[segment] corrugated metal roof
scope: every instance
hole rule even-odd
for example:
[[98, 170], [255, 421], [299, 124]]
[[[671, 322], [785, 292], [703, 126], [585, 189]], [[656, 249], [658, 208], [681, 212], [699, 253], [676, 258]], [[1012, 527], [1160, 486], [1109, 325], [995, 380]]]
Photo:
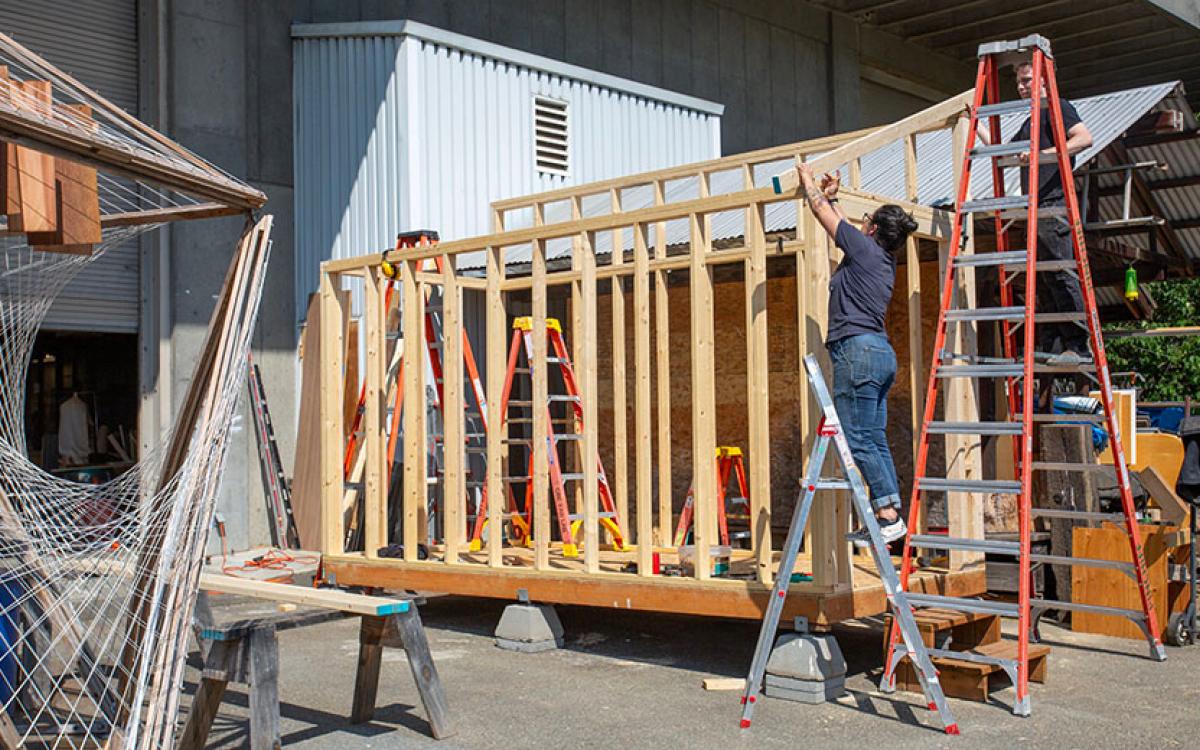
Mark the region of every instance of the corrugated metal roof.
[[[1162, 108], [1181, 90], [1176, 81], [1071, 100], [1093, 135], [1093, 145], [1077, 156], [1077, 169], [1097, 156], [1149, 111]], [[954, 165], [950, 130], [917, 135], [919, 202], [928, 205], [947, 205], [952, 202]], [[904, 195], [904, 166], [902, 142], [896, 141], [861, 158], [861, 183], [863, 191], [900, 200]], [[1186, 141], [1138, 149], [1139, 158], [1160, 158], [1173, 164], [1179, 174], [1200, 174], [1200, 142]], [[1159, 197], [1164, 209], [1178, 218], [1200, 216], [1200, 187], [1159, 192]], [[711, 216], [713, 241], [736, 238], [744, 234], [744, 215], [741, 210]], [[796, 228], [795, 202], [789, 201], [769, 205], [766, 212], [766, 227], [769, 232], [787, 231]], [[738, 169], [710, 175], [710, 192], [715, 195], [742, 190], [742, 176]], [[665, 193], [667, 204], [699, 197], [698, 178], [686, 178], [669, 184]], [[626, 190], [621, 198], [626, 212], [650, 206], [653, 198], [648, 188]], [[755, 187], [768, 186], [771, 176], [790, 168], [790, 158], [758, 166], [755, 171]], [[686, 244], [690, 239], [686, 222], [676, 221], [667, 225], [667, 244]], [[990, 172], [976, 169], [972, 176], [972, 195], [986, 195], [991, 193]], [[1001, 129], [1003, 140], [1011, 139], [1027, 115], [1013, 114], [1002, 117]], [[546, 207], [547, 224], [569, 219], [569, 206], [564, 203]], [[563, 257], [570, 254], [570, 242], [564, 240], [548, 243], [547, 258]], [[609, 210], [603, 195], [599, 201], [583, 204], [584, 217], [607, 214]], [[1178, 233], [1187, 238], [1189, 252], [1200, 258], [1200, 229]], [[1006, 189], [1009, 194], [1019, 194], [1018, 170], [1006, 170]], [[530, 225], [532, 217], [515, 212], [509, 215], [509, 229]], [[596, 252], [610, 253], [612, 244], [607, 232], [597, 237]], [[528, 263], [528, 253], [510, 249], [508, 256], [509, 263]], [[1112, 206], [1102, 203], [1107, 215], [1112, 215]], [[632, 240], [626, 237], [623, 244], [629, 251]], [[846, 166], [842, 167], [843, 181], [848, 180]], [[1177, 103], [1183, 105], [1181, 94]]]

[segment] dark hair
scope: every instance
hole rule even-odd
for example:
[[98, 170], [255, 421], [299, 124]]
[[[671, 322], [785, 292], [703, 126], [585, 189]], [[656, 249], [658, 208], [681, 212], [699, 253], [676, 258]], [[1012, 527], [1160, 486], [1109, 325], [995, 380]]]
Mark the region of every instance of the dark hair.
[[901, 245], [903, 245], [909, 234], [917, 229], [918, 225], [912, 215], [904, 211], [900, 206], [893, 204], [887, 204], [878, 208], [871, 217], [871, 223], [875, 227], [874, 238], [887, 251], [894, 254]]

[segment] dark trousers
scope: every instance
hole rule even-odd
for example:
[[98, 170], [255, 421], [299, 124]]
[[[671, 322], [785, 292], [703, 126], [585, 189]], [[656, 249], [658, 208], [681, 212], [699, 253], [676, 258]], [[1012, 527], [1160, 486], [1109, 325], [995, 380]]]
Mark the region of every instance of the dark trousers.
[[[1036, 296], [1037, 311], [1041, 313], [1070, 312], [1080, 312], [1085, 309], [1080, 283], [1077, 277], [1068, 271], [1038, 272]], [[1041, 324], [1037, 326], [1037, 347], [1039, 351], [1057, 354], [1068, 350], [1085, 355], [1089, 351], [1088, 332], [1075, 322]], [[1056, 219], [1039, 221], [1037, 255], [1038, 261], [1069, 260], [1075, 258], [1069, 227]]]

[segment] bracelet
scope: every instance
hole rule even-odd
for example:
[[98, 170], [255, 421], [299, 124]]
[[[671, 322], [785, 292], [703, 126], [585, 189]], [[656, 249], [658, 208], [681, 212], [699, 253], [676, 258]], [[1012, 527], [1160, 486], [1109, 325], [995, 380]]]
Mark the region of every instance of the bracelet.
[[836, 196], [831, 198], [826, 198], [827, 202], [831, 204], [839, 202], [839, 200]]

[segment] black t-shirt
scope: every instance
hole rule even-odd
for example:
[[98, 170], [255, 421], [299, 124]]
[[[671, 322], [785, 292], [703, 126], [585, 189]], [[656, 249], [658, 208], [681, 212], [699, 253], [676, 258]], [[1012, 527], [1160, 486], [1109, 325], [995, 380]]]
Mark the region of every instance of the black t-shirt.
[[844, 257], [830, 280], [829, 325], [826, 342], [831, 343], [850, 336], [868, 333], [886, 333], [883, 321], [893, 293], [896, 270], [896, 259], [872, 238], [867, 236], [843, 219], [838, 223], [835, 239], [836, 245], [844, 251]]
[[[1039, 164], [1039, 205], [1061, 205], [1065, 199], [1062, 183], [1057, 164]], [[1040, 112], [1039, 123], [1040, 149], [1044, 150], [1054, 146], [1050, 124], [1050, 113], [1048, 107], [1043, 107]], [[1082, 121], [1076, 109], [1069, 101], [1062, 99], [1060, 103], [1063, 117], [1064, 133], [1069, 134], [1070, 129]], [[1030, 137], [1031, 121], [1028, 116], [1013, 138], [1014, 141], [1027, 141]], [[1020, 171], [1022, 194], [1028, 195], [1029, 191], [1028, 167], [1022, 167]], [[1075, 157], [1071, 155], [1071, 166], [1075, 166]]]

